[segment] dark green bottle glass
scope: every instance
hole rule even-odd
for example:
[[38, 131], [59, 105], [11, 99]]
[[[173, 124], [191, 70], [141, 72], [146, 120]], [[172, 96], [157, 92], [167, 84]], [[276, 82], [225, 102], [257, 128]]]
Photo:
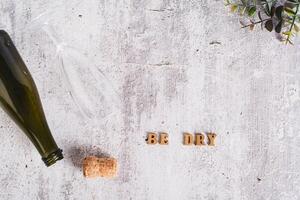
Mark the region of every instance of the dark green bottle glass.
[[51, 133], [46, 120], [36, 86], [26, 66], [9, 36], [4, 30], [0, 30], [0, 102], [2, 107], [26, 134], [32, 142], [42, 157], [42, 159], [48, 167], [57, 161], [63, 159], [62, 150], [59, 149]]

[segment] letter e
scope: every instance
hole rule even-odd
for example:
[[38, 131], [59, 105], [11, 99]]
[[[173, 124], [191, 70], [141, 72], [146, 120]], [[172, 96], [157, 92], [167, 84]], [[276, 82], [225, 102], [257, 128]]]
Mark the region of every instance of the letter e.
[[168, 134], [166, 133], [160, 133], [160, 139], [159, 143], [162, 145], [168, 145]]

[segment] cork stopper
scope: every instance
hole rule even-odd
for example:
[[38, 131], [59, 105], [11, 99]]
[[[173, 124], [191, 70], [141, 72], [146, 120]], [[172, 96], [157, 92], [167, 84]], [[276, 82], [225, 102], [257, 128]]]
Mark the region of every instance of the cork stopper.
[[117, 160], [113, 158], [99, 158], [95, 156], [88, 156], [90, 157], [86, 157], [83, 161], [83, 175], [88, 178], [102, 177], [106, 177], [111, 178], [115, 176], [117, 171]]

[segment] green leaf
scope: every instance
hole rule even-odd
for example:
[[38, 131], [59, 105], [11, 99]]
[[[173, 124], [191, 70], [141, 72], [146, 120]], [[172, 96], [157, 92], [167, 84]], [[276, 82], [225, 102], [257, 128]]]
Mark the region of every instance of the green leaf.
[[292, 45], [294, 45], [292, 41], [289, 39], [287, 39], [287, 42]]
[[275, 7], [273, 5], [271, 8], [271, 17], [273, 17], [275, 13]]
[[263, 7], [265, 12], [267, 16], [271, 16], [271, 12], [269, 7], [268, 4], [264, 4]]
[[294, 30], [297, 32], [299, 32], [300, 30], [299, 26], [296, 24], [294, 24]]
[[224, 2], [225, 6], [231, 5], [231, 2], [229, 0], [225, 0]]
[[285, 31], [287, 32], [282, 32], [282, 34], [289, 36], [291, 36], [291, 32], [289, 31]]
[[277, 1], [267, 0], [269, 1], [266, 1], [268, 5], [270, 11], [270, 15], [273, 17], [275, 13], [275, 5]]
[[282, 18], [282, 13], [284, 8], [282, 7], [284, 6], [278, 6], [275, 10], [275, 14], [277, 18], [281, 20]]
[[247, 7], [242, 7], [240, 11], [240, 15], [244, 15], [245, 11], [246, 11]]
[[253, 16], [254, 15], [256, 11], [256, 7], [252, 6], [254, 7], [251, 7], [248, 11], [248, 16]]
[[287, 0], [285, 3], [297, 5], [299, 4], [299, 1], [295, 0]]
[[231, 12], [235, 12], [237, 10], [238, 6], [239, 5], [233, 4], [231, 6]]
[[296, 15], [295, 11], [292, 9], [288, 7], [285, 7], [284, 9], [285, 13], [289, 16], [293, 16], [292, 17]]
[[270, 20], [267, 20], [265, 24], [265, 27], [270, 33], [273, 29], [273, 22], [270, 18]]
[[272, 9], [273, 5], [277, 2], [275, 1], [265, 0], [261, 0], [261, 4], [267, 16], [271, 16], [272, 14]]
[[279, 33], [281, 32], [283, 21], [282, 20], [276, 25], [275, 30], [278, 34]]

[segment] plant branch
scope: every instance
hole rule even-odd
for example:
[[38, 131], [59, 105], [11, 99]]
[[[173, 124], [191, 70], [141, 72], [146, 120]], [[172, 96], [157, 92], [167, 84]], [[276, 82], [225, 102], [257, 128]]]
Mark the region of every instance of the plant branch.
[[261, 23], [270, 19], [270, 18], [266, 19], [265, 19], [255, 22], [252, 23], [241, 27], [241, 28], [245, 28], [253, 25]]
[[299, 4], [300, 6], [299, 1], [296, 8], [295, 15], [293, 17], [292, 23], [289, 30], [289, 33], [286, 40], [286, 44], [290, 41], [291, 33], [292, 30], [295, 24], [295, 22], [299, 8]]

